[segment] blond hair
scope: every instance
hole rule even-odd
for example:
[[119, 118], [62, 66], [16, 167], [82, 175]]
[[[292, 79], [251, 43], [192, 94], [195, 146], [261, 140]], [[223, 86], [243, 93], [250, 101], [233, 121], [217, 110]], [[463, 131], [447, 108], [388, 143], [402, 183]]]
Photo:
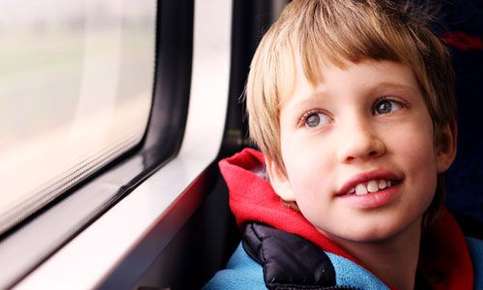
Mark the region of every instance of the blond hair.
[[300, 62], [306, 79], [314, 86], [321, 78], [323, 64], [329, 62], [343, 68], [345, 61], [356, 62], [368, 59], [379, 61], [386, 60], [408, 65], [414, 72], [433, 122], [436, 146], [443, 142], [441, 132], [443, 127], [455, 121], [456, 107], [453, 92], [453, 73], [447, 49], [428, 27], [431, 19], [425, 8], [415, 7], [403, 1], [375, 0], [295, 0], [288, 4], [280, 16], [263, 37], [252, 60], [246, 88], [246, 96], [250, 136], [266, 156], [285, 172], [280, 145], [279, 107], [282, 97], [290, 94], [294, 86], [296, 75], [296, 62]]

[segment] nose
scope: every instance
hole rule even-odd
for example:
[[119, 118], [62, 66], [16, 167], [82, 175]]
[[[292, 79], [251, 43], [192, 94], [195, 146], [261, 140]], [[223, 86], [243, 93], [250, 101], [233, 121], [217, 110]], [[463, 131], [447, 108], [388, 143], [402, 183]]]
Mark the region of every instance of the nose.
[[338, 149], [339, 160], [344, 163], [352, 163], [360, 161], [365, 161], [380, 157], [385, 154], [386, 150], [385, 144], [375, 129], [369, 124], [358, 121], [356, 122], [352, 122], [346, 125], [342, 130], [342, 142], [340, 142], [339, 151]]

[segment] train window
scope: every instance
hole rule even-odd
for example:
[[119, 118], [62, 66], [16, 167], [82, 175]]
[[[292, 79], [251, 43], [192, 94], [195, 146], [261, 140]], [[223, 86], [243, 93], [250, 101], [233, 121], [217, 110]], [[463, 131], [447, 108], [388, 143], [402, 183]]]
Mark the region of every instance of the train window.
[[[76, 3], [54, 0], [37, 4], [33, 1], [1, 1], [0, 38], [3, 42], [0, 51], [1, 66], [0, 85], [0, 169], [3, 190], [0, 199], [0, 289], [9, 289], [28, 277], [68, 245], [85, 235], [90, 236], [91, 228], [120, 208], [127, 211], [115, 218], [116, 224], [101, 232], [104, 237], [92, 237], [98, 241], [109, 241], [117, 228], [124, 230], [132, 227], [133, 217], [154, 218], [151, 211], [146, 211], [145, 203], [137, 188], [160, 175], [176, 188], [152, 187], [150, 204], [157, 214], [163, 214], [171, 199], [176, 197], [191, 182], [192, 178], [172, 178], [173, 167], [181, 174], [188, 158], [178, 158], [184, 137], [187, 120], [192, 78], [194, 0], [159, 0], [141, 1], [117, 0], [87, 0]], [[120, 239], [109, 244], [107, 248], [114, 249]], [[98, 275], [90, 275], [88, 281], [102, 278]], [[200, 168], [191, 166], [194, 175]], [[160, 199], [161, 203], [152, 203], [153, 199]], [[103, 249], [101, 257], [109, 257]], [[84, 250], [88, 252], [94, 249], [89, 246]], [[191, 122], [200, 125], [200, 119]], [[80, 256], [93, 255], [83, 252]], [[218, 122], [221, 130], [224, 122]]]
[[[0, 267], [4, 270], [0, 278], [0, 288], [15, 289], [61, 288], [78, 289], [131, 289], [173, 237], [177, 234], [199, 205], [210, 188], [216, 173], [214, 164], [222, 143], [228, 99], [230, 76], [232, 1], [220, 0], [158, 0], [156, 4], [155, 57], [153, 93], [148, 126], [140, 145], [117, 159], [50, 204], [7, 232], [8, 236], [0, 239]], [[124, 2], [139, 3], [134, 1], [118, 0]]]
[[146, 129], [151, 109], [155, 52], [156, 1], [141, 1], [101, 0], [73, 1], [52, 0], [41, 2], [23, 0], [19, 1], [1, 1], [0, 6], [3, 15], [0, 21], [0, 72], [0, 175], [2, 179], [2, 194], [0, 198], [0, 233], [4, 231], [101, 167], [141, 141]]

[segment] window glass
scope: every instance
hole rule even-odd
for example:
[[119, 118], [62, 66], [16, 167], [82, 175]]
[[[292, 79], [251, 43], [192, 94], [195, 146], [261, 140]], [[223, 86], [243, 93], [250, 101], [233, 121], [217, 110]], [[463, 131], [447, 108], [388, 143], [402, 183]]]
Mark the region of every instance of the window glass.
[[92, 0], [76, 1], [54, 0], [37, 1], [31, 0], [2, 0], [0, 4], [0, 109], [0, 173], [3, 191], [0, 195], [0, 233], [16, 223], [66, 190], [106, 163], [140, 142], [145, 131], [149, 116], [154, 75], [156, 0], [133, 1], [129, 0]]

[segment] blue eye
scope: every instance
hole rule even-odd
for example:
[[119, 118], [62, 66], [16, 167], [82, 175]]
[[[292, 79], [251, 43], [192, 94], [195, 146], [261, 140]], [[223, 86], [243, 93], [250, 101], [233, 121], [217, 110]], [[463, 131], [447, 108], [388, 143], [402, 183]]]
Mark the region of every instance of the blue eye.
[[377, 101], [375, 105], [374, 104], [373, 112], [374, 114], [379, 115], [391, 113], [397, 111], [398, 111], [402, 108], [402, 104], [396, 101], [388, 99], [382, 99], [378, 101]]
[[319, 112], [313, 112], [306, 114], [303, 119], [304, 119], [304, 123], [305, 127], [312, 128], [313, 128], [329, 123], [330, 119], [326, 114]]

